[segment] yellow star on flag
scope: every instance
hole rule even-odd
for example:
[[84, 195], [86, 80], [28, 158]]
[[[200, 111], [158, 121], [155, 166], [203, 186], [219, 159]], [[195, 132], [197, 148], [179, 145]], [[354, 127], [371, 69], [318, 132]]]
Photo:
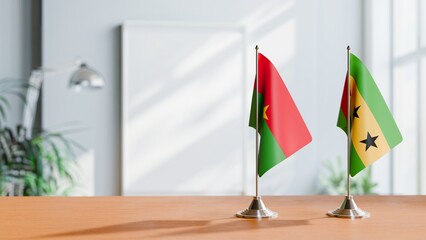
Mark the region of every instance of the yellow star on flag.
[[269, 105], [266, 105], [263, 110], [263, 118], [267, 120], [269, 120], [267, 115], [266, 112], [269, 107]]

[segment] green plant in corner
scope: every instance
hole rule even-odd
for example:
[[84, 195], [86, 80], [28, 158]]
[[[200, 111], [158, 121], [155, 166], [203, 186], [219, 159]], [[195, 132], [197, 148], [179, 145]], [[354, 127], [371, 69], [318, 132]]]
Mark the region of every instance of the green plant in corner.
[[27, 129], [19, 125], [16, 127], [16, 131], [4, 126], [4, 121], [7, 117], [6, 110], [10, 105], [7, 95], [16, 96], [25, 102], [26, 100], [25, 95], [21, 92], [32, 86], [20, 82], [0, 81], [0, 185], [0, 195], [9, 196], [68, 195], [69, 191], [74, 187], [75, 183], [74, 171], [78, 166], [76, 162], [75, 148], [83, 148], [78, 144], [64, 135], [68, 130], [56, 132], [42, 131], [32, 137], [27, 137]]
[[29, 139], [25, 137], [25, 128], [18, 126], [15, 134], [10, 128], [4, 128], [0, 133], [0, 161], [1, 169], [0, 174], [2, 195], [20, 195], [29, 196], [52, 195], [66, 195], [71, 190], [75, 183], [74, 177], [73, 168], [77, 166], [75, 159], [74, 146], [80, 146], [71, 140], [65, 137], [61, 133], [43, 132]]
[[[320, 176], [320, 181], [321, 185], [320, 189], [320, 193], [324, 194], [341, 195], [346, 194], [346, 190], [347, 172], [346, 166], [344, 166], [342, 158], [338, 156], [337, 161], [326, 161], [324, 164], [325, 173]], [[372, 169], [373, 168], [369, 167], [355, 176], [356, 177], [351, 178], [351, 193], [357, 195], [367, 195], [376, 194], [375, 189], [378, 184], [372, 180]]]

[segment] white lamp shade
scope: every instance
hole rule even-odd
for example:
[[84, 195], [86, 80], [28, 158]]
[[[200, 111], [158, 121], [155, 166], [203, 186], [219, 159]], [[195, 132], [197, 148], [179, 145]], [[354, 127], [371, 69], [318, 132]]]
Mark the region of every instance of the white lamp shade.
[[87, 65], [83, 63], [77, 68], [79, 69], [75, 70], [70, 79], [69, 86], [74, 89], [88, 88], [89, 89], [99, 89], [103, 87], [104, 85], [104, 81], [101, 75], [95, 70], [87, 66]]

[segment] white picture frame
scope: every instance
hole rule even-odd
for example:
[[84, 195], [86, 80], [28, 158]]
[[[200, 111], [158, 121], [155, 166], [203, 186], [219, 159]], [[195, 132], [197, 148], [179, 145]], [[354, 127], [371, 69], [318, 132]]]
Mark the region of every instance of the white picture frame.
[[244, 194], [246, 174], [246, 159], [248, 118], [247, 99], [251, 99], [251, 92], [247, 92], [246, 55], [247, 43], [245, 27], [224, 24], [204, 23], [128, 21], [122, 25], [122, 78], [121, 101], [121, 138], [122, 195], [237, 195]]

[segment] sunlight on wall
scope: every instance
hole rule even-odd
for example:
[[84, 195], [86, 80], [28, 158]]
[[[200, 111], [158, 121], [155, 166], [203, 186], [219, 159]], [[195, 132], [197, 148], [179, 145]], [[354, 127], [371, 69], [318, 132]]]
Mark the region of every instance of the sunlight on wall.
[[252, 31], [257, 30], [270, 23], [275, 21], [275, 20], [283, 15], [288, 15], [288, 13], [294, 6], [294, 0], [289, 0], [287, 1], [266, 1], [251, 13], [241, 20], [239, 23], [248, 27], [248, 31]]
[[[237, 32], [233, 33], [228, 32], [226, 33], [215, 33], [217, 30], [212, 29], [213, 36], [209, 37], [206, 42], [198, 45], [190, 50], [185, 58], [174, 67], [173, 74], [173, 78], [181, 78], [191, 74], [203, 65], [210, 61], [219, 54], [232, 49], [233, 52], [237, 46], [242, 44], [242, 34]], [[217, 29], [219, 30], [222, 28], [218, 24]], [[227, 28], [224, 25], [223, 28]], [[241, 31], [243, 30], [241, 27]]]

